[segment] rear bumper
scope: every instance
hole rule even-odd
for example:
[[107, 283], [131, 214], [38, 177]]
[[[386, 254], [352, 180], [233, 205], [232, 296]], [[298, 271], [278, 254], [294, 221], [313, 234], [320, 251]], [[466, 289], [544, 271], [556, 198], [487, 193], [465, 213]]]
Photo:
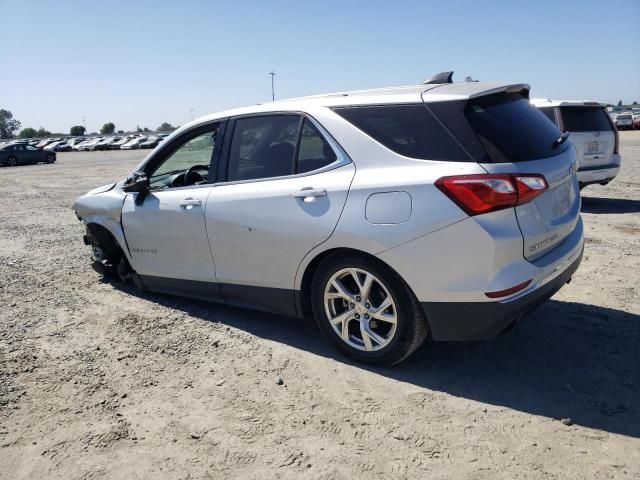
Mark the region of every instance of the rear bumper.
[[608, 182], [615, 178], [619, 172], [621, 160], [620, 155], [614, 155], [614, 162], [610, 164], [602, 166], [585, 168], [578, 170], [577, 175], [578, 181], [581, 186], [597, 183], [603, 183]]
[[458, 341], [490, 339], [498, 335], [519, 318], [537, 307], [555, 294], [562, 286], [568, 282], [581, 263], [584, 246], [582, 232], [582, 223], [563, 245], [548, 254], [549, 260], [544, 257], [534, 262], [540, 269], [540, 277], [535, 279], [534, 286], [521, 295], [501, 302], [420, 302], [428, 321], [433, 339], [439, 341]]

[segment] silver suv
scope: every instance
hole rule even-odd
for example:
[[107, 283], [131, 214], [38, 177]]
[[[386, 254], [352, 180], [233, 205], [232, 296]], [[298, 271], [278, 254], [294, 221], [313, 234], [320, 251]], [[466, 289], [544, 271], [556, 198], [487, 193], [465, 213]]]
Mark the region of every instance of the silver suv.
[[605, 185], [616, 177], [621, 165], [621, 157], [619, 153], [619, 137], [618, 130], [605, 109], [606, 105], [595, 102], [585, 101], [559, 101], [543, 99], [534, 99], [530, 102], [537, 107], [562, 131], [571, 133], [570, 139], [577, 151], [579, 162], [579, 169], [577, 174], [580, 188], [593, 184]]
[[494, 337], [568, 282], [582, 259], [583, 237], [575, 151], [556, 127], [528, 102], [529, 85], [496, 83], [450, 83], [438, 80], [415, 86], [341, 93], [289, 100], [216, 113], [185, 125], [149, 154], [126, 179], [94, 190], [78, 199], [73, 208], [86, 227], [85, 243], [91, 246], [96, 271], [134, 282], [139, 288], [299, 317], [313, 316], [321, 331], [338, 349], [357, 360], [386, 365], [402, 361], [430, 335], [435, 340], [472, 340]]

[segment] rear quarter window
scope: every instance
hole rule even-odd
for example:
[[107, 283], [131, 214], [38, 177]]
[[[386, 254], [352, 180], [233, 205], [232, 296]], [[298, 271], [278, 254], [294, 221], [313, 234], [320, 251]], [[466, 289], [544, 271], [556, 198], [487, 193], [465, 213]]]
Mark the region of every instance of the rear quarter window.
[[334, 107], [333, 111], [351, 123], [369, 136], [394, 152], [407, 157], [424, 160], [455, 161], [472, 161], [456, 141], [433, 115], [425, 108], [424, 104], [408, 104], [406, 105], [387, 105]]
[[561, 107], [561, 111], [564, 130], [573, 132], [613, 131], [607, 114], [602, 107], [595, 107], [597, 108], [576, 106], [577, 107]]

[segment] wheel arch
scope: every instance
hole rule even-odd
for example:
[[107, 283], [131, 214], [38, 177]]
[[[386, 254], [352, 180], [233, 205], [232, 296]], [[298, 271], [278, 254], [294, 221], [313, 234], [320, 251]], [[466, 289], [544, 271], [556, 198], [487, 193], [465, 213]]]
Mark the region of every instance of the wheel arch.
[[130, 253], [122, 230], [119, 225], [115, 225], [107, 219], [103, 217], [97, 217], [93, 216], [84, 220], [87, 232], [96, 235], [103, 235], [99, 232], [103, 232], [108, 235], [109, 241], [123, 253], [129, 262], [131, 262]]
[[[325, 250], [319, 253], [308, 262], [301, 277], [299, 288], [299, 293], [297, 296], [297, 303], [296, 307], [301, 316], [306, 318], [312, 316], [311, 307], [311, 286], [316, 272], [324, 260], [333, 255], [340, 253], [344, 254], [357, 255], [372, 261], [373, 262], [382, 265], [391, 270], [395, 273], [404, 281], [401, 275], [392, 267], [387, 263], [376, 256], [361, 250], [345, 247], [338, 247]], [[413, 293], [411, 287], [405, 282], [408, 289]]]

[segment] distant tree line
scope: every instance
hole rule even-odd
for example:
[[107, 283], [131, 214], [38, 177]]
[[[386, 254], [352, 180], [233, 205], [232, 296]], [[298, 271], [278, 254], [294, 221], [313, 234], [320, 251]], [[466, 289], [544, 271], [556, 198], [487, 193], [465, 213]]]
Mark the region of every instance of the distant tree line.
[[[52, 135], [52, 133], [43, 127], [37, 129], [30, 127], [22, 128], [21, 122], [14, 118], [12, 112], [4, 109], [0, 109], [0, 138], [13, 138], [17, 137], [23, 139], [43, 137]], [[100, 130], [101, 134], [106, 135], [113, 134], [116, 130], [116, 126], [112, 121], [104, 124]], [[70, 136], [82, 136], [86, 134], [86, 130], [84, 126], [76, 125], [70, 128]], [[172, 132], [177, 128], [167, 122], [163, 122], [156, 130], [158, 132]], [[137, 125], [136, 132], [151, 132], [150, 128], [144, 127]], [[124, 130], [118, 130], [117, 133], [122, 134]]]

